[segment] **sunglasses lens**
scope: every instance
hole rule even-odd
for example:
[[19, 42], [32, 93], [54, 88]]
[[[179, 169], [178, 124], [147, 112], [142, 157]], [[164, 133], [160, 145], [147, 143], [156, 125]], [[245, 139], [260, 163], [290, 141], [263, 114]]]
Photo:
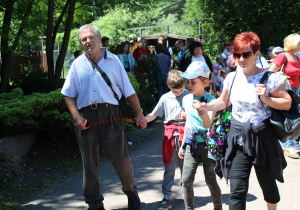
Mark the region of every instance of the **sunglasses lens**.
[[236, 53], [234, 53], [233, 56], [235, 59], [240, 59], [241, 55], [242, 54]]
[[248, 58], [254, 53], [251, 52], [245, 52], [242, 54], [243, 58], [247, 59]]
[[241, 57], [241, 56], [245, 59], [246, 59], [253, 55], [253, 52], [245, 52], [241, 54], [237, 53], [234, 53], [233, 56], [235, 59], [240, 59]]

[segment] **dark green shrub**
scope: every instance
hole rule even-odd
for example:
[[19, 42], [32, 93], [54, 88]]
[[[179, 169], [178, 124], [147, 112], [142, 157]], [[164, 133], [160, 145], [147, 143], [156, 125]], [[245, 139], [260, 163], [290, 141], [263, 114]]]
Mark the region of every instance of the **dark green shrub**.
[[48, 86], [47, 73], [44, 72], [40, 69], [34, 69], [32, 65], [30, 64], [21, 67], [21, 72], [19, 73], [15, 76], [11, 77], [12, 85], [14, 88], [17, 87], [23, 88], [22, 89], [25, 95], [29, 95], [33, 92], [45, 92], [45, 90], [48, 90]]
[[20, 88], [16, 88], [10, 93], [0, 94], [0, 120], [0, 137], [16, 134], [28, 131], [40, 131], [47, 132], [51, 133], [56, 136], [60, 134], [66, 133], [66, 130], [71, 131], [73, 127], [73, 121], [72, 117], [67, 108], [65, 104], [63, 95], [60, 93], [60, 89], [49, 93], [33, 93], [35, 94], [24, 96]]
[[141, 57], [141, 58], [137, 64], [134, 69], [136, 78], [138, 83], [140, 84], [140, 88], [137, 90], [137, 94], [145, 114], [149, 113], [152, 111], [156, 104], [157, 90], [156, 82], [153, 78], [153, 74], [152, 74], [155, 70], [157, 63], [153, 55], [151, 55], [147, 58], [145, 57]]

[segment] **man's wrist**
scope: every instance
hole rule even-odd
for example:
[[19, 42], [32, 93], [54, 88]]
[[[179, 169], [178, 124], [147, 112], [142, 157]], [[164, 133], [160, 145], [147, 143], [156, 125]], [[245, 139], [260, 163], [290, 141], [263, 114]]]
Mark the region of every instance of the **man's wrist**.
[[143, 110], [144, 109], [140, 108], [134, 111], [137, 113], [142, 112], [143, 114]]

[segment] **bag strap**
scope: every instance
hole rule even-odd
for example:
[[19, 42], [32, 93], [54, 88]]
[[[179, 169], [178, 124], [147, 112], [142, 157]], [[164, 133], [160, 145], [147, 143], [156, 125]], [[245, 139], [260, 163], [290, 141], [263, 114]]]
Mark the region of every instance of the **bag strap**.
[[230, 98], [231, 92], [232, 87], [234, 83], [236, 75], [237, 75], [237, 70], [236, 72], [232, 82], [229, 92], [229, 95], [227, 101], [225, 110], [227, 111]]
[[[260, 84], [264, 84], [265, 85], [269, 77], [272, 73], [273, 73], [275, 72], [267, 71], [266, 71], [262, 77], [260, 81]], [[258, 97], [259, 99], [262, 104], [262, 105], [264, 108], [267, 114], [267, 112], [263, 102], [261, 100], [259, 95]]]
[[280, 70], [280, 71], [284, 73], [286, 65], [287, 57], [286, 55], [285, 58]]
[[271, 73], [275, 73], [274, 72], [268, 71], [266, 71], [262, 77], [260, 81], [260, 84], [265, 84], [267, 81]]
[[86, 53], [85, 55], [88, 60], [89, 60], [92, 65], [94, 69], [98, 70], [98, 71], [101, 75], [104, 80], [111, 89], [114, 95], [114, 96], [117, 100], [118, 102], [119, 100], [119, 98], [115, 91], [113, 90], [111, 81], [110, 80], [104, 71], [96, 64], [94, 60], [92, 60]]

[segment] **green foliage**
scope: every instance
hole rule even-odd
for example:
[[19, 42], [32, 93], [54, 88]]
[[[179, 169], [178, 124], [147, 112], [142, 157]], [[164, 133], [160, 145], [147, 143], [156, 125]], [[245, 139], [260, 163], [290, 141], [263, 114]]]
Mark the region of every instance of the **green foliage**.
[[155, 70], [157, 63], [154, 59], [153, 55], [149, 55], [148, 59], [147, 57], [141, 57], [134, 69], [136, 80], [140, 83], [140, 87], [137, 91], [137, 94], [142, 107], [144, 111], [144, 113], [151, 113], [156, 104], [156, 100], [157, 92], [156, 82], [153, 78], [151, 73]]
[[67, 108], [65, 104], [64, 99], [59, 89], [55, 91], [48, 93], [35, 93], [31, 95], [26, 96], [21, 94], [23, 92], [18, 88], [9, 93], [0, 94], [0, 119], [5, 119], [0, 122], [0, 137], [2, 137], [27, 131], [39, 131], [48, 132], [50, 137], [58, 137], [63, 136], [68, 134], [67, 130], [71, 132], [73, 126], [73, 122], [72, 117]]
[[34, 69], [32, 65], [30, 64], [21, 67], [21, 72], [19, 73], [15, 76], [11, 77], [11, 79], [13, 87], [21, 87], [25, 95], [32, 94], [30, 93], [40, 91], [43, 89], [47, 89], [47, 73], [44, 72], [40, 69]]
[[[270, 46], [282, 46], [284, 37], [295, 32], [299, 32], [300, 22], [295, 20], [295, 18], [300, 12], [300, 2], [291, 0], [283, 1], [279, 0], [267, 1], [261, 1], [257, 0], [251, 1], [241, 1], [237, 0], [225, 1], [223, 5], [218, 1], [196, 0], [187, 0], [186, 4], [185, 4], [183, 20], [186, 22], [193, 21], [198, 22], [202, 22], [203, 35], [202, 38], [211, 45], [216, 45], [219, 50], [219, 54], [223, 49], [223, 45], [225, 41], [235, 40], [234, 39], [236, 35], [244, 31], [252, 31], [258, 34], [261, 40], [262, 45], [261, 47], [262, 53], [266, 53], [266, 48]], [[210, 49], [215, 47], [207, 47]]]
[[[165, 15], [161, 9], [162, 8], [153, 7], [143, 11], [136, 11], [131, 9], [133, 8], [126, 7], [123, 5], [117, 5], [114, 9], [110, 9], [105, 15], [98, 20], [91, 23], [97, 26], [100, 31], [102, 36], [110, 37], [110, 46], [116, 46], [122, 42], [130, 40], [134, 38], [139, 35], [139, 30], [128, 30], [129, 28], [133, 28], [143, 26], [150, 26], [174, 24], [179, 23], [177, 14], [171, 14]], [[197, 36], [198, 31], [197, 27], [195, 28], [188, 25], [182, 25], [184, 26], [169, 27], [169, 34], [174, 34], [193, 37]], [[68, 50], [74, 51], [82, 48], [78, 41], [77, 35], [78, 29], [74, 29], [71, 33]], [[166, 34], [166, 28], [164, 27], [162, 28], [151, 28], [143, 30], [143, 34]], [[58, 37], [63, 36], [62, 34], [58, 34]]]

